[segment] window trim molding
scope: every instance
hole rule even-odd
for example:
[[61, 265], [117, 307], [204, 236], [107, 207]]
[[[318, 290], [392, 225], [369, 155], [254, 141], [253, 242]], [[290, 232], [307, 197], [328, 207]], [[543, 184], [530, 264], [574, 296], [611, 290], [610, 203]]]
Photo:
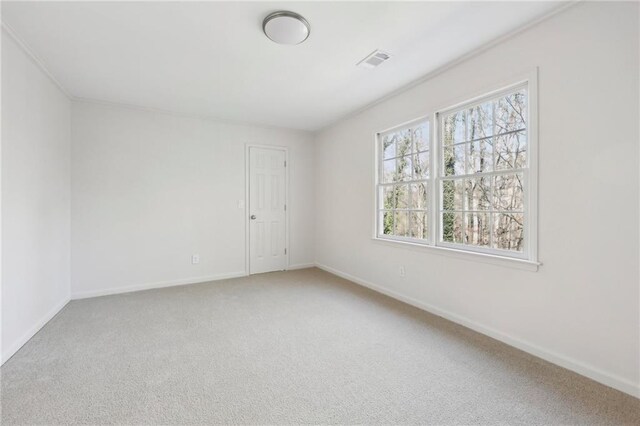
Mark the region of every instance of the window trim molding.
[[418, 242], [402, 241], [390, 238], [376, 238], [372, 238], [374, 243], [379, 245], [421, 253], [429, 253], [461, 260], [470, 261], [523, 270], [528, 271], [536, 272], [542, 263], [535, 261], [531, 261], [519, 258], [508, 257], [497, 255], [440, 246], [429, 245]]
[[[538, 90], [538, 67], [530, 71], [511, 78], [506, 83], [493, 85], [490, 89], [482, 91], [479, 95], [467, 97], [442, 108], [437, 108], [431, 113], [375, 133], [374, 138], [374, 184], [373, 211], [375, 216], [373, 223], [373, 240], [391, 246], [430, 251], [455, 257], [506, 266], [511, 266], [535, 272], [541, 264], [538, 260]], [[529, 165], [526, 171], [528, 192], [525, 196], [525, 213], [529, 224], [525, 229], [525, 239], [526, 249], [521, 253], [510, 253], [505, 250], [490, 249], [443, 242], [439, 241], [440, 230], [439, 209], [440, 196], [438, 186], [441, 180], [439, 173], [440, 143], [439, 136], [441, 115], [466, 106], [491, 99], [521, 86], [527, 87], [528, 95], [529, 122], [527, 122]], [[382, 156], [380, 138], [386, 134], [406, 128], [421, 121], [429, 121], [429, 188], [430, 192], [429, 199], [430, 204], [428, 217], [429, 237], [423, 241], [409, 238], [379, 235], [379, 185], [381, 161]]]

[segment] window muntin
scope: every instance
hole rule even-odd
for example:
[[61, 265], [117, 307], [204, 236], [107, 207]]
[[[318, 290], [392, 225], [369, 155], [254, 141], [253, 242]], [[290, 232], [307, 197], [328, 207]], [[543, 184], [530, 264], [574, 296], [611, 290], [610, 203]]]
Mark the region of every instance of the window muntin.
[[392, 239], [412, 240], [424, 242], [429, 238], [429, 180], [431, 156], [430, 145], [430, 130], [428, 120], [420, 120], [405, 126], [380, 134], [377, 140], [379, 152], [379, 169], [377, 187], [377, 237]]
[[440, 234], [438, 243], [478, 251], [493, 252], [516, 257], [524, 257], [526, 249], [527, 220], [526, 201], [529, 164], [528, 151], [528, 92], [526, 84], [475, 104], [468, 104], [440, 114], [438, 194], [440, 201], [439, 224]]

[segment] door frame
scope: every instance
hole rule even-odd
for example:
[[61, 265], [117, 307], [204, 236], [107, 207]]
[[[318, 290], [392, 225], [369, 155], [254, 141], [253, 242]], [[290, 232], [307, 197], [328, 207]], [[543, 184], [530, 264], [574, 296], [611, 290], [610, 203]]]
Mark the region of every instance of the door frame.
[[277, 150], [283, 151], [285, 155], [285, 203], [286, 207], [285, 214], [285, 244], [286, 248], [285, 261], [285, 270], [289, 270], [290, 250], [289, 238], [290, 218], [289, 187], [289, 171], [290, 165], [289, 161], [288, 148], [284, 146], [255, 144], [247, 143], [245, 146], [245, 207], [244, 211], [245, 235], [245, 276], [251, 275], [250, 270], [250, 179], [250, 148], [257, 148]]

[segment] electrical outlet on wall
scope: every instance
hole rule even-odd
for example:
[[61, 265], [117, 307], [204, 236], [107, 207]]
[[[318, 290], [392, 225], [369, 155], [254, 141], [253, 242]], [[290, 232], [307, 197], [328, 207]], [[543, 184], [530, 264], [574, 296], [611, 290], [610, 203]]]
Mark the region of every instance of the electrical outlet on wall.
[[191, 258], [191, 263], [194, 264], [198, 264], [200, 262], [200, 258], [199, 254], [193, 254]]
[[405, 277], [405, 268], [404, 266], [400, 266], [399, 269], [399, 276], [401, 277]]

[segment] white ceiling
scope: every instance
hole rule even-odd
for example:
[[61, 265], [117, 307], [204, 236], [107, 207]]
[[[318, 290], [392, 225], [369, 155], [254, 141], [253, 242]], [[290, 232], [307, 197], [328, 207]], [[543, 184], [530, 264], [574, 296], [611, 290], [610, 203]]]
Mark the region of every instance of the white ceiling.
[[[560, 2], [184, 2], [8, 2], [2, 1], [2, 18], [34, 52], [72, 96], [127, 104], [227, 120], [310, 130], [319, 129], [498, 37], [558, 7]], [[312, 25], [308, 41], [296, 46], [277, 45], [266, 38], [261, 31], [262, 18], [278, 9], [292, 10], [304, 16]], [[356, 63], [378, 47], [392, 54], [392, 59], [375, 69], [356, 67]]]

